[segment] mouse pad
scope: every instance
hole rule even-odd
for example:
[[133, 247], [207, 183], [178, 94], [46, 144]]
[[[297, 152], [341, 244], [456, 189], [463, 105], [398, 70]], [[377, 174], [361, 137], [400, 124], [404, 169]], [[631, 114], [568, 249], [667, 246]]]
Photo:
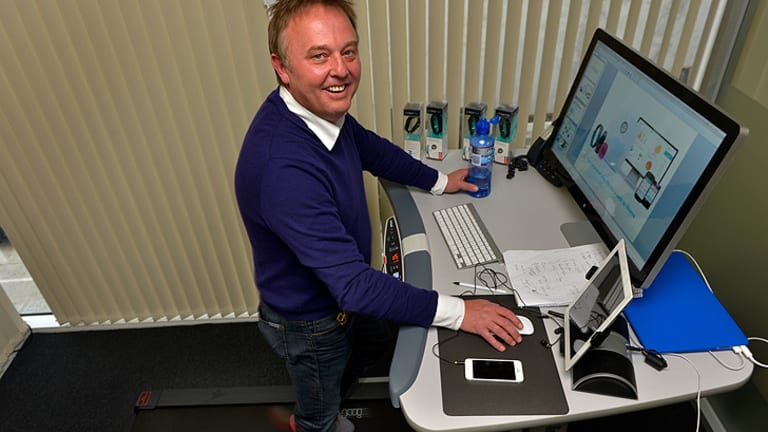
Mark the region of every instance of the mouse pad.
[[444, 412], [448, 415], [459, 416], [492, 415], [555, 415], [566, 414], [569, 410], [552, 350], [544, 347], [540, 342], [546, 335], [543, 321], [537, 311], [518, 310], [512, 295], [496, 296], [474, 296], [503, 304], [513, 310], [516, 314], [527, 316], [534, 324], [534, 335], [523, 336], [523, 342], [507, 349], [504, 353], [498, 352], [479, 336], [442, 328], [438, 328], [439, 353], [442, 358], [451, 361], [457, 360], [463, 362], [466, 357], [514, 359], [522, 360], [524, 381], [520, 383], [506, 383], [471, 381], [465, 380], [464, 365], [454, 365], [444, 361], [440, 361], [441, 386]]

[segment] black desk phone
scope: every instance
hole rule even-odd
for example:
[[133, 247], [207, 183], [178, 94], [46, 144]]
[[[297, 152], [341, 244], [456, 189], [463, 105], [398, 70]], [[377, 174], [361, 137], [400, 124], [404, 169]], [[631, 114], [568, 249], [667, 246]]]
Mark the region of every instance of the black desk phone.
[[567, 175], [562, 166], [556, 158], [552, 151], [551, 131], [557, 125], [553, 123], [552, 127], [546, 131], [542, 136], [536, 139], [529, 149], [526, 157], [529, 164], [535, 168], [544, 178], [556, 187], [564, 186]]

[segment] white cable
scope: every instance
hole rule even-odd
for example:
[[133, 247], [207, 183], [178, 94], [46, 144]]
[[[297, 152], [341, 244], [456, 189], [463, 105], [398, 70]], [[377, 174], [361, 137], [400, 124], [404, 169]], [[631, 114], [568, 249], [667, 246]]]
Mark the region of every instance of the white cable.
[[712, 291], [711, 285], [709, 283], [700, 266], [694, 257], [688, 252], [684, 250], [680, 249], [675, 249], [674, 252], [679, 252], [685, 255], [693, 264], [696, 268], [700, 276], [703, 280], [710, 291]]
[[696, 404], [697, 416], [695, 432], [699, 431], [701, 416], [701, 375], [698, 369], [693, 362], [692, 362], [687, 358], [684, 355], [672, 353], [668, 353], [667, 355], [681, 358], [684, 360], [693, 368], [697, 375], [697, 387]]
[[[739, 347], [733, 347], [734, 352], [740, 354], [755, 365], [764, 368], [768, 368], [768, 364], [765, 364], [755, 359], [753, 355], [747, 346], [743, 346]], [[676, 249], [673, 251], [683, 253], [693, 264], [696, 268], [700, 276], [703, 280], [711, 292], [712, 290], [711, 286], [709, 283], [700, 266], [694, 257], [687, 251], [680, 249]], [[710, 351], [710, 353], [720, 364], [729, 369], [734, 370], [739, 370], [742, 368], [736, 369], [730, 367], [721, 361]], [[758, 337], [749, 337], [748, 340], [757, 340], [768, 344], [768, 340]]]
[[746, 366], [746, 362], [744, 358], [740, 354], [740, 350], [738, 353], [735, 349], [741, 347], [733, 347], [733, 351], [741, 361], [741, 364], [737, 366], [733, 366], [729, 365], [722, 360], [712, 351], [708, 351], [711, 356], [722, 366], [727, 369], [734, 371], [740, 371]]
[[[747, 346], [737, 346], [733, 347], [733, 351], [738, 354], [740, 354], [755, 365], [764, 368], [768, 368], [768, 365], [761, 362], [755, 359], [751, 351]], [[760, 337], [747, 337], [748, 341], [758, 341], [768, 343], [768, 340]]]
[[751, 352], [748, 347], [744, 346], [741, 347], [742, 351], [742, 355], [752, 362], [755, 365], [764, 368], [768, 368], [768, 364], [765, 364], [758, 361], [754, 358], [752, 353]]

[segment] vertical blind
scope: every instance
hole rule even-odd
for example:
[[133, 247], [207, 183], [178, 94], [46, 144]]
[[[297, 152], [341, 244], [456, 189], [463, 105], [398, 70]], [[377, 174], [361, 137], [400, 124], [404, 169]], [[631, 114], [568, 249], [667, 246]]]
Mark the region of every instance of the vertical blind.
[[[276, 85], [267, 50], [267, 16], [262, 2], [253, 0], [75, 0], [64, 2], [36, 0], [0, 0], [0, 197], [0, 224], [5, 229], [59, 322], [74, 325], [248, 317], [255, 315], [259, 299], [253, 280], [250, 251], [233, 195], [233, 172], [242, 137], [259, 104]], [[406, 102], [447, 101], [451, 118], [449, 132], [451, 147], [458, 147], [458, 108], [469, 102], [485, 102], [491, 109], [502, 102], [520, 105], [519, 116], [531, 122], [528, 134], [523, 123], [515, 146], [525, 148], [527, 136], [539, 134], [562, 102], [594, 28], [605, 27], [678, 76], [684, 73], [693, 86], [708, 60], [708, 36], [717, 30], [719, 1], [684, 0], [650, 1], [356, 0], [364, 75], [352, 112], [363, 124], [401, 144], [400, 115]], [[375, 179], [366, 176], [372, 222], [379, 226]], [[381, 244], [380, 233], [374, 233], [375, 256]]]
[[0, 286], [0, 376], [3, 375], [7, 361], [22, 342], [27, 333], [27, 329], [26, 325], [16, 311], [13, 305], [3, 290], [2, 286]]

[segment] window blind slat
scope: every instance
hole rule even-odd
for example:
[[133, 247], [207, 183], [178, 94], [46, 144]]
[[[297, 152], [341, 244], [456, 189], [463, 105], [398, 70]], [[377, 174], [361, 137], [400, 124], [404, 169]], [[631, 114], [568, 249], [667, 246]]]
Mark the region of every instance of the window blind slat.
[[634, 47], [637, 47], [635, 40], [640, 23], [639, 22], [641, 10], [643, 2], [639, 0], [634, 0], [630, 2], [629, 11], [627, 17], [627, 22], [624, 34], [623, 40]]
[[706, 13], [706, 17], [701, 31], [702, 35], [699, 40], [690, 74], [694, 78], [688, 81], [693, 87], [698, 89], [701, 84], [701, 80], [705, 66], [708, 62], [710, 49], [708, 46], [707, 41], [713, 33], [713, 29], [718, 16], [717, 11], [721, 4], [728, 0], [715, 0]]
[[515, 143], [517, 148], [521, 148], [525, 147], [526, 135], [521, 128], [527, 125], [529, 116], [532, 112], [531, 105], [531, 98], [533, 94], [533, 85], [535, 78], [536, 63], [542, 8], [542, 2], [532, 2], [528, 4], [528, 9], [525, 26], [524, 45], [522, 56], [522, 66], [518, 116], [518, 132]]
[[[426, 16], [425, 19], [428, 23], [427, 42], [427, 63], [424, 76], [427, 88], [426, 101], [435, 100], [447, 100], [447, 92], [446, 75], [448, 59], [447, 42], [447, 36], [449, 32], [447, 25], [447, 12], [446, 8], [447, 2], [444, 0], [430, 0], [425, 3], [424, 7], [430, 9], [425, 11]], [[452, 107], [448, 107], [450, 112]]]
[[[661, 41], [659, 54], [656, 62], [664, 67], [668, 64], [667, 62], [668, 54], [671, 48], [670, 44], [672, 43], [672, 35], [676, 26], [678, 14], [682, 6], [680, 0], [672, 0], [669, 10], [665, 17], [665, 22], [663, 36]], [[677, 44], [678, 40], [674, 40], [675, 44]]]
[[688, 61], [688, 53], [692, 40], [695, 25], [698, 17], [701, 6], [701, 0], [691, 0], [688, 8], [686, 12], [682, 31], [680, 36], [671, 71], [673, 76], [679, 76], [684, 66], [686, 66], [685, 62]]
[[[394, 115], [393, 124], [399, 133], [401, 146], [403, 142], [402, 119], [402, 110], [406, 103], [411, 102], [411, 94], [408, 63], [409, 56], [406, 35], [406, 3], [402, 0], [391, 0], [386, 2], [388, 6], [387, 14], [388, 20], [388, 27], [387, 32], [389, 43], [390, 61], [390, 76], [391, 84], [390, 88], [393, 110], [388, 115]], [[420, 100], [423, 95], [419, 95], [415, 102], [425, 102]]]
[[656, 30], [663, 2], [659, 1], [650, 1], [650, 6], [646, 20], [646, 25], [643, 34], [640, 51], [644, 56], [649, 57], [654, 38], [656, 34]]
[[[540, 65], [539, 80], [534, 111], [533, 136], [537, 136], [543, 133], [547, 116], [549, 98], [555, 60], [557, 53], [556, 44], [558, 35], [556, 31], [547, 31], [545, 35], [542, 53], [542, 60]], [[558, 28], [563, 1], [559, 0], [551, 0], [549, 4], [546, 21], [545, 28], [550, 29]]]
[[[4, 371], [8, 361], [22, 343], [27, 332], [26, 324], [20, 317], [14, 308], [12, 303], [6, 294], [2, 286], [0, 284], [0, 371]], [[0, 209], [0, 215], [3, 213]]]
[[506, 19], [506, 26], [502, 64], [503, 77], [501, 77], [500, 94], [500, 101], [504, 103], [518, 104], [518, 95], [516, 92], [516, 85], [519, 79], [518, 64], [518, 59], [520, 58], [519, 43], [521, 39], [523, 27], [522, 2], [509, 2]]
[[408, 65], [410, 72], [408, 79], [410, 86], [409, 100], [420, 100], [428, 102], [428, 93], [427, 89], [428, 82], [426, 73], [430, 59], [427, 50], [427, 45], [429, 40], [428, 35], [431, 24], [431, 20], [427, 19], [425, 8], [425, 2], [408, 2], [406, 8], [408, 19], [406, 47], [408, 47]]
[[606, 24], [605, 29], [610, 33], [615, 35], [619, 34], [619, 22], [624, 1], [622, 0], [610, 0], [608, 4], [608, 15]]
[[492, 116], [495, 108], [499, 102], [499, 96], [497, 91], [501, 58], [498, 54], [503, 41], [501, 37], [502, 27], [502, 15], [503, 5], [501, 1], [495, 0], [489, 0], [484, 10], [486, 25], [484, 31], [483, 46], [482, 50], [483, 58], [482, 63], [483, 69], [481, 95], [479, 100], [484, 101], [488, 104], [488, 116]]
[[570, 88], [571, 81], [577, 67], [574, 62], [579, 60], [581, 56], [579, 52], [575, 52], [580, 25], [581, 12], [583, 4], [581, 0], [574, 0], [576, 1], [566, 2], [568, 9], [568, 13], [566, 23], [566, 29], [562, 54], [561, 66], [558, 74], [558, 78], [554, 110], [559, 112]]
[[484, 50], [485, 32], [485, 26], [483, 21], [485, 8], [480, 6], [487, 5], [486, 0], [473, 2], [465, 0], [465, 19], [466, 27], [463, 29], [465, 41], [465, 53], [464, 66], [465, 72], [464, 83], [464, 104], [471, 102], [488, 102], [483, 99], [482, 89], [483, 85], [483, 72], [485, 65], [485, 54]]

